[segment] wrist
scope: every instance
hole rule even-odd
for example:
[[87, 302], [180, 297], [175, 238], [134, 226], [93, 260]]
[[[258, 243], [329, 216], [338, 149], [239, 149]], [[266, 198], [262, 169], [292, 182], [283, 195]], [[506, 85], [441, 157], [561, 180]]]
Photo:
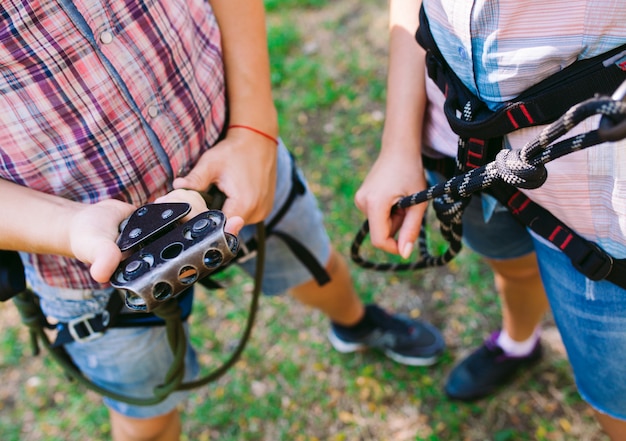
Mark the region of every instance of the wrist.
[[269, 135], [272, 139], [277, 139], [279, 131], [277, 111], [273, 103], [263, 100], [263, 104], [254, 102], [248, 99], [245, 109], [235, 103], [231, 103], [229, 110], [230, 113], [228, 123], [228, 127], [235, 126], [245, 126], [250, 127]]
[[248, 131], [256, 134], [272, 141], [277, 145], [279, 144], [278, 138], [252, 126], [243, 124], [232, 124], [228, 126], [228, 130], [237, 129], [247, 130]]

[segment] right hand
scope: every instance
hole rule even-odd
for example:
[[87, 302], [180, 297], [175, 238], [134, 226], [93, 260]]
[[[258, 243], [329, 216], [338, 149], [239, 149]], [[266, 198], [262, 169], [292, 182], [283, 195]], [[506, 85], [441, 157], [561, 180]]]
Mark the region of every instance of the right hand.
[[[121, 261], [125, 257], [117, 245], [117, 239], [119, 235], [119, 225], [135, 211], [137, 207], [127, 203], [116, 200], [105, 200], [95, 204], [82, 206], [72, 217], [69, 226], [69, 235], [71, 250], [74, 256], [81, 261], [90, 265], [90, 273], [93, 279], [100, 283], [107, 283]], [[183, 222], [207, 210], [204, 200], [198, 192], [186, 190], [175, 190], [157, 199], [154, 203], [185, 202], [191, 205], [191, 212], [181, 220]], [[243, 225], [243, 221], [240, 217], [234, 216], [227, 221], [226, 230], [236, 236]]]
[[392, 208], [401, 198], [424, 190], [426, 185], [420, 153], [411, 155], [385, 154], [383, 150], [354, 197], [356, 205], [368, 218], [372, 245], [384, 251], [394, 254], [398, 254], [405, 258], [409, 257], [417, 240], [426, 208], [426, 204], [420, 204], [404, 209], [395, 210], [392, 214]]
[[90, 265], [90, 273], [93, 279], [100, 283], [107, 283], [124, 256], [116, 243], [119, 233], [119, 225], [135, 211], [136, 207], [130, 204], [116, 200], [105, 200], [91, 205], [85, 205], [74, 214], [68, 227], [70, 231], [69, 235], [71, 251], [76, 258], [85, 263]]

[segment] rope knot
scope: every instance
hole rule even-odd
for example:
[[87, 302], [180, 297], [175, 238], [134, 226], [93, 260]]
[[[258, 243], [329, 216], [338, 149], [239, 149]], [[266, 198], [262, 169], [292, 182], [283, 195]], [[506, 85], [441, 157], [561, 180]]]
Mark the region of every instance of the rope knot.
[[498, 176], [505, 182], [518, 188], [529, 189], [539, 188], [547, 179], [547, 171], [543, 163], [532, 165], [521, 158], [521, 150], [511, 150], [503, 149], [496, 154], [495, 163], [496, 169]]

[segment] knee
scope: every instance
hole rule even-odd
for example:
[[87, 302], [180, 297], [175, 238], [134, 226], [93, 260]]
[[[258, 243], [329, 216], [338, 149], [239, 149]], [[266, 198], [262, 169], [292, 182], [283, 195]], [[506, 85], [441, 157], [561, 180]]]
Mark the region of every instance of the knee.
[[520, 281], [532, 279], [538, 279], [540, 276], [539, 267], [534, 253], [517, 258], [504, 260], [487, 260], [496, 275], [510, 281]]

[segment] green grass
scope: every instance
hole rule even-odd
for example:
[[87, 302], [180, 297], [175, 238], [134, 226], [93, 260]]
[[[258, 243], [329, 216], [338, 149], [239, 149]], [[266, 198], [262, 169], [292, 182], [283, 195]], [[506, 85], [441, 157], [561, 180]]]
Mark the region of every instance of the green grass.
[[[320, 314], [286, 297], [263, 298], [252, 338], [240, 361], [222, 379], [194, 391], [183, 405], [184, 440], [196, 441], [283, 440], [289, 441], [408, 440], [440, 441], [577, 440], [603, 440], [591, 415], [575, 390], [567, 361], [555, 353], [494, 398], [467, 405], [446, 400], [441, 387], [458, 356], [476, 345], [499, 324], [500, 313], [491, 275], [477, 257], [466, 250], [446, 268], [396, 274], [378, 273], [351, 266], [356, 288], [365, 301], [375, 300], [391, 309], [429, 319], [441, 328], [450, 347], [438, 365], [428, 368], [399, 366], [377, 353], [340, 354], [331, 350], [326, 340], [327, 320]], [[363, 220], [352, 199], [377, 154], [383, 121], [386, 65], [386, 3], [369, 0], [266, 0], [273, 86], [280, 117], [281, 136], [294, 153], [325, 213], [328, 230], [336, 248], [347, 257], [353, 239]], [[108, 417], [97, 396], [68, 381], [47, 356], [31, 357], [25, 328], [19, 325], [11, 304], [1, 304], [0, 313], [0, 441], [107, 440], [110, 436]], [[221, 277], [227, 289], [198, 293], [191, 325], [193, 341], [206, 374], [226, 360], [240, 338], [247, 317], [252, 280], [233, 268]], [[374, 253], [375, 260], [390, 257]], [[441, 243], [435, 240], [434, 249], [441, 249]]]

